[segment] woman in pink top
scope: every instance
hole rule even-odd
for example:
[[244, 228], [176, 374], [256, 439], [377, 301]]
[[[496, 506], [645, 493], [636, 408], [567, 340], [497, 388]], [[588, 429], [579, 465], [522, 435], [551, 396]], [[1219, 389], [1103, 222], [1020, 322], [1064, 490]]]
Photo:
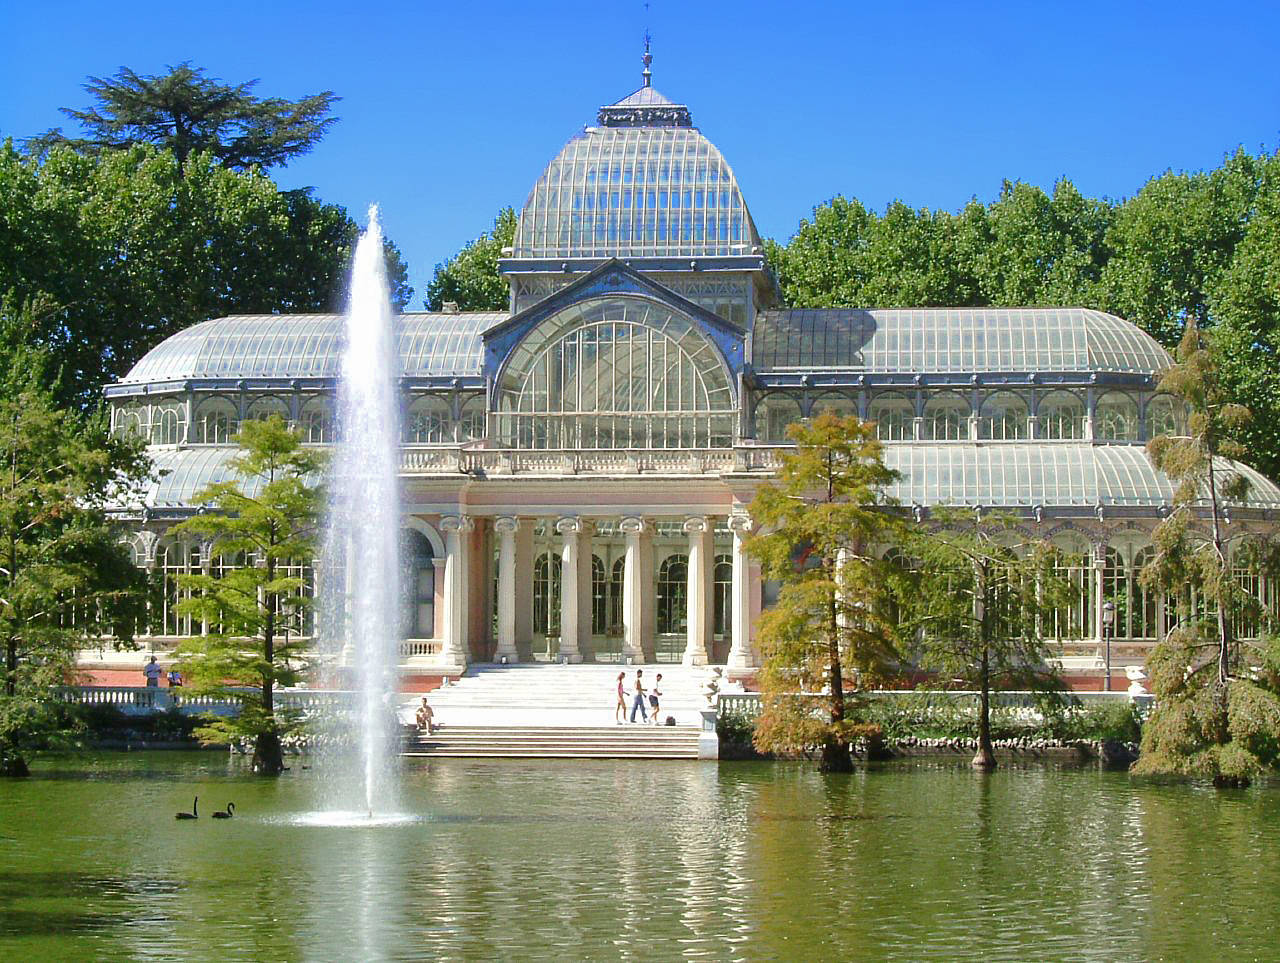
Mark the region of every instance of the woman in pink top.
[[616, 724], [624, 724], [626, 716], [626, 697], [624, 685], [625, 672], [620, 672], [617, 678], [617, 702], [615, 714]]

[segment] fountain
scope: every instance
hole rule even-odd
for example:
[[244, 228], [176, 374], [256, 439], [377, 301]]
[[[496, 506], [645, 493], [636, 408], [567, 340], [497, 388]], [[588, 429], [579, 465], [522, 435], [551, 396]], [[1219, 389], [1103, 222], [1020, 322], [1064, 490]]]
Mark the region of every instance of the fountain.
[[[354, 257], [338, 396], [337, 435], [330, 475], [330, 502], [325, 544], [325, 571], [330, 575], [322, 600], [331, 634], [342, 643], [347, 663], [354, 668], [356, 765], [341, 765], [342, 778], [330, 780], [326, 811], [309, 821], [340, 824], [398, 821], [395, 700], [398, 693], [397, 648], [400, 599], [399, 531], [400, 527], [398, 378], [400, 374], [396, 327], [386, 277], [382, 233], [376, 205], [369, 209], [369, 226], [360, 239]], [[340, 726], [350, 736], [349, 719]]]

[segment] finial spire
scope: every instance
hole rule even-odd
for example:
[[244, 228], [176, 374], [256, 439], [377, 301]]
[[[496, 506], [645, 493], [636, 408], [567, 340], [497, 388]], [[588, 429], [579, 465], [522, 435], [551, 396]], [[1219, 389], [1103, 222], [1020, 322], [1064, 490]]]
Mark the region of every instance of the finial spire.
[[652, 56], [650, 52], [650, 44], [651, 38], [648, 27], [648, 22], [649, 3], [645, 2], [646, 20], [646, 27], [644, 37], [644, 54], [642, 59], [644, 66], [642, 73], [643, 83], [643, 87], [647, 88], [651, 86], [651, 79], [652, 73], [650, 66], [652, 60]]

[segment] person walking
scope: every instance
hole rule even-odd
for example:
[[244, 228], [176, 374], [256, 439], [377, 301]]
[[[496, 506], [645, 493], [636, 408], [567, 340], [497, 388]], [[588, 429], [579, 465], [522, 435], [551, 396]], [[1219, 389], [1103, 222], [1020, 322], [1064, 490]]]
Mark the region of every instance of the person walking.
[[626, 693], [624, 684], [625, 672], [620, 672], [617, 677], [617, 697], [615, 713], [615, 718], [616, 724], [620, 725], [626, 723]]
[[660, 698], [662, 694], [660, 688], [662, 677], [661, 673], [657, 674], [652, 688], [649, 695], [649, 702], [653, 725], [660, 725]]
[[158, 687], [160, 679], [163, 673], [162, 667], [158, 664], [156, 656], [152, 655], [149, 663], [144, 666], [144, 675], [146, 679], [146, 687]]
[[643, 721], [647, 722], [648, 718], [645, 703], [645, 689], [642, 679], [642, 670], [637, 669], [634, 685], [634, 697], [630, 717], [630, 722], [635, 723], [637, 709], [640, 713]]

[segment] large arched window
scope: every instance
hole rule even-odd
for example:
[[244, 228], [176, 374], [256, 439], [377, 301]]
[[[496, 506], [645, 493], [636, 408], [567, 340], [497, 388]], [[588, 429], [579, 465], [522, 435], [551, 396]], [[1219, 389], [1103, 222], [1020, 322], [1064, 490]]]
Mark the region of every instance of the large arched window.
[[421, 639], [434, 637], [435, 569], [432, 549], [428, 540], [420, 531], [407, 529], [401, 532], [401, 585], [402, 599], [400, 632], [403, 638]]
[[175, 445], [184, 442], [185, 416], [185, 407], [182, 402], [176, 399], [159, 399], [153, 405], [151, 411], [151, 443], [157, 445]]
[[238, 418], [236, 405], [227, 398], [214, 396], [202, 400], [196, 410], [194, 438], [196, 444], [226, 444], [238, 430]]
[[685, 554], [673, 554], [664, 560], [659, 569], [657, 583], [657, 614], [656, 627], [658, 634], [669, 635], [683, 633], [686, 627], [687, 614], [688, 560]]
[[465, 442], [480, 440], [486, 436], [486, 419], [485, 402], [483, 396], [475, 396], [465, 401], [461, 408], [460, 421], [461, 440]]
[[815, 417], [825, 412], [830, 412], [842, 418], [857, 415], [858, 411], [856, 399], [850, 395], [839, 393], [827, 393], [814, 400], [811, 406], [810, 417]]
[[453, 441], [453, 436], [449, 404], [443, 398], [429, 395], [417, 398], [410, 407], [406, 424], [407, 441], [414, 444], [440, 444]]
[[1138, 440], [1138, 406], [1132, 396], [1124, 392], [1112, 391], [1104, 394], [1096, 400], [1094, 420], [1094, 439], [1105, 440], [1134, 441]]
[[1082, 439], [1084, 435], [1085, 405], [1078, 395], [1070, 391], [1061, 390], [1050, 392], [1041, 399], [1038, 409], [1038, 434], [1040, 438], [1055, 440], [1067, 440]]
[[970, 404], [963, 396], [955, 392], [940, 392], [931, 396], [925, 403], [923, 415], [923, 437], [927, 440], [967, 440], [969, 436]]
[[1012, 392], [1000, 391], [989, 396], [983, 401], [979, 419], [979, 438], [986, 440], [1014, 440], [1026, 438], [1028, 433], [1028, 407], [1024, 398]]
[[884, 392], [873, 397], [868, 407], [868, 420], [876, 424], [878, 438], [887, 441], [911, 440], [914, 436], [914, 419], [915, 411], [913, 402], [904, 395], [894, 392]]
[[591, 561], [591, 580], [592, 584], [591, 611], [591, 631], [593, 636], [600, 636], [606, 634], [608, 611], [608, 583], [604, 561], [599, 556], [593, 554]]
[[654, 302], [630, 296], [598, 299], [567, 308], [542, 323], [513, 350], [499, 381], [498, 432], [503, 443], [514, 448], [698, 448], [731, 446], [736, 406], [729, 375], [715, 346], [690, 320]]
[[561, 565], [559, 557], [553, 552], [545, 551], [537, 556], [534, 567], [533, 588], [533, 601], [534, 605], [533, 626], [535, 634], [548, 638], [560, 636], [561, 606], [560, 602], [561, 574]]
[[197, 575], [202, 573], [200, 549], [196, 545], [179, 541], [164, 541], [158, 549], [156, 555], [156, 567], [162, 586], [160, 603], [161, 607], [157, 621], [160, 634], [170, 636], [188, 636], [199, 634], [202, 625], [190, 615], [178, 611], [180, 603], [192, 597], [192, 590], [180, 584], [182, 576]]
[[1183, 433], [1185, 418], [1181, 416], [1186, 409], [1169, 394], [1154, 394], [1146, 405], [1146, 422], [1147, 438], [1153, 438], [1160, 435], [1179, 435]]
[[610, 571], [609, 590], [609, 612], [607, 634], [611, 636], [621, 636], [623, 629], [623, 611], [625, 568], [625, 556], [620, 556], [614, 562]]
[[729, 554], [716, 555], [713, 573], [713, 635], [717, 638], [727, 638], [732, 630], [732, 608], [731, 604], [732, 582], [732, 559]]

